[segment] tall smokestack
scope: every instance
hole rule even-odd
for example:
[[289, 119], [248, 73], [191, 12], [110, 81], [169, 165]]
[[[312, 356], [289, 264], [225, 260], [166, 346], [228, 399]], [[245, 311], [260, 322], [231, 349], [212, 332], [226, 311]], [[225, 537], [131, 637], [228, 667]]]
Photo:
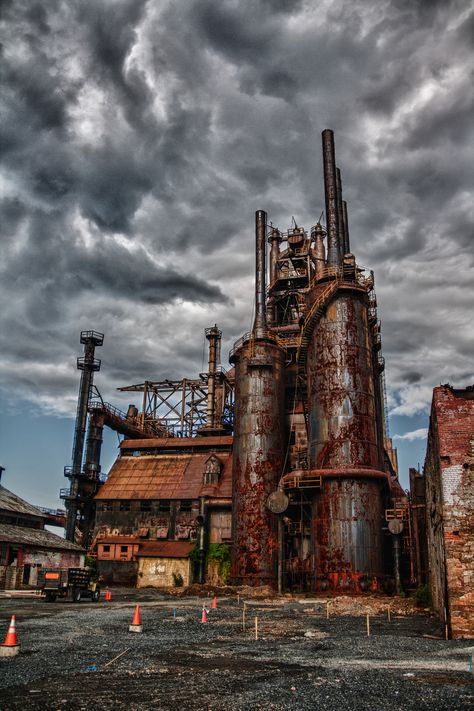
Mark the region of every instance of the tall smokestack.
[[266, 244], [267, 216], [266, 212], [262, 210], [258, 210], [255, 215], [256, 221], [256, 270], [255, 293], [255, 318], [253, 328], [253, 333], [256, 338], [264, 338], [267, 334], [266, 295]]
[[349, 234], [348, 221], [347, 202], [342, 200], [343, 210], [343, 220], [344, 236], [345, 254], [350, 253], [350, 241]]
[[328, 262], [328, 266], [339, 266], [341, 262], [341, 257], [338, 239], [339, 235], [337, 202], [336, 175], [334, 140], [333, 132], [329, 129], [325, 129], [322, 133], [323, 159], [324, 175], [326, 215], [328, 250], [327, 248]]
[[340, 252], [340, 256], [343, 257], [346, 253], [346, 249], [344, 231], [343, 201], [342, 198], [342, 185], [341, 172], [339, 168], [336, 168], [336, 189], [337, 205], [338, 227], [338, 240]]

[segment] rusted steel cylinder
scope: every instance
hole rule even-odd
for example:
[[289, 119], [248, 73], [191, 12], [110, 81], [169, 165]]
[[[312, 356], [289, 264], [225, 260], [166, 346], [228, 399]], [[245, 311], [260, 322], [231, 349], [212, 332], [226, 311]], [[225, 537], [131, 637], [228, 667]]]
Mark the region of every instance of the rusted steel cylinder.
[[271, 287], [276, 281], [277, 277], [277, 264], [279, 255], [281, 239], [281, 235], [278, 229], [273, 228], [270, 236], [268, 241], [269, 241], [271, 245], [270, 260], [270, 283]]
[[251, 340], [234, 353], [232, 359], [235, 365], [235, 426], [233, 450], [233, 528], [232, 577], [236, 584], [261, 585], [266, 584], [277, 587], [277, 562], [278, 556], [277, 517], [267, 509], [266, 502], [269, 495], [277, 488], [284, 464], [284, 350], [269, 340]]
[[328, 266], [339, 266], [341, 262], [341, 251], [339, 243], [339, 234], [337, 200], [336, 171], [334, 140], [334, 133], [329, 129], [325, 129], [322, 133], [323, 161], [324, 173], [325, 199], [328, 242], [327, 256], [328, 258]]
[[312, 334], [308, 345], [307, 358], [308, 408], [309, 414], [309, 459], [311, 468], [369, 467], [377, 469], [379, 464], [377, 443], [372, 352], [368, 331], [367, 310], [363, 295], [339, 292], [335, 299], [331, 301]]
[[314, 241], [313, 254], [315, 260], [316, 278], [320, 278], [325, 268], [325, 252], [324, 239], [325, 233], [319, 222], [312, 228], [311, 232], [312, 240]]
[[[345, 469], [379, 470], [372, 350], [369, 335], [365, 295], [339, 292], [319, 321], [308, 344], [307, 369], [309, 428], [309, 461], [311, 469], [332, 469], [343, 474]], [[382, 514], [381, 481], [356, 478], [352, 470], [345, 476], [324, 477], [321, 492], [315, 496], [313, 515], [313, 541], [317, 575], [352, 571], [376, 575], [382, 573], [382, 553], [381, 530]]]
[[321, 494], [313, 500], [313, 530], [314, 552], [317, 575], [323, 576], [339, 573], [359, 573], [376, 576], [383, 573], [382, 553], [383, 549], [382, 530], [383, 509], [379, 482], [356, 478], [348, 479], [325, 479]]

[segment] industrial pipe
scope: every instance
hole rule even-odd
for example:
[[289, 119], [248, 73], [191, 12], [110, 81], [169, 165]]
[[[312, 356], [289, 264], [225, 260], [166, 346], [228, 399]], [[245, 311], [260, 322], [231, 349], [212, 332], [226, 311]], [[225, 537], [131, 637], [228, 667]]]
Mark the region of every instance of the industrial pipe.
[[337, 206], [338, 228], [338, 240], [341, 258], [346, 254], [346, 250], [344, 230], [344, 217], [343, 210], [342, 189], [342, 185], [341, 172], [339, 168], [336, 168], [336, 190]]
[[207, 516], [206, 505], [206, 498], [201, 496], [199, 498], [198, 534], [198, 538], [197, 545], [199, 557], [199, 563], [198, 578], [199, 584], [204, 584], [205, 580], [205, 570], [206, 548], [206, 520]]
[[253, 329], [253, 335], [257, 338], [264, 338], [267, 334], [266, 299], [266, 240], [267, 218], [266, 212], [262, 210], [258, 210], [255, 215], [256, 221], [256, 271], [255, 294], [255, 317]]
[[216, 426], [215, 403], [215, 381], [219, 344], [222, 335], [216, 324], [211, 328], [206, 330], [206, 337], [209, 342], [208, 382], [207, 413], [207, 428], [213, 428]]
[[328, 238], [328, 266], [336, 267], [341, 264], [341, 252], [339, 244], [339, 236], [337, 202], [335, 154], [333, 131], [329, 129], [325, 129], [322, 133], [324, 177], [327, 232]]
[[342, 202], [343, 210], [343, 220], [344, 242], [344, 250], [345, 254], [350, 253], [350, 241], [349, 236], [348, 219], [347, 202], [343, 200]]
[[325, 252], [324, 239], [325, 233], [320, 223], [318, 223], [311, 229], [311, 236], [314, 241], [314, 245], [312, 253], [315, 260], [316, 272], [316, 279], [320, 278], [325, 268]]

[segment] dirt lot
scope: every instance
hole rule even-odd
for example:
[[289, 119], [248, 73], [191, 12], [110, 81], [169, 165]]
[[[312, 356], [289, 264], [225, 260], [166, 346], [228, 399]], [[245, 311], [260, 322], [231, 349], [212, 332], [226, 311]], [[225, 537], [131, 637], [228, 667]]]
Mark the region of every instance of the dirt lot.
[[[438, 622], [426, 615], [415, 615], [409, 602], [386, 599], [338, 598], [329, 604], [329, 619], [325, 600], [287, 598], [219, 597], [217, 610], [209, 610], [207, 625], [200, 622], [204, 598], [164, 596], [155, 591], [121, 591], [114, 591], [113, 602], [45, 603], [40, 600], [0, 599], [0, 634], [3, 641], [11, 614], [16, 613], [21, 655], [12, 659], [0, 659], [0, 708], [5, 711], [81, 709], [234, 711], [304, 709], [384, 711], [433, 709], [451, 711], [474, 708], [474, 676], [469, 671], [469, 660], [474, 651], [474, 640], [444, 641]], [[131, 634], [128, 630], [137, 601], [141, 606], [143, 634]], [[370, 610], [370, 637], [367, 634], [365, 611]], [[258, 640], [255, 639], [255, 616], [258, 620]], [[245, 630], [243, 626], [243, 604], [245, 600]], [[389, 622], [387, 606], [392, 605]]]

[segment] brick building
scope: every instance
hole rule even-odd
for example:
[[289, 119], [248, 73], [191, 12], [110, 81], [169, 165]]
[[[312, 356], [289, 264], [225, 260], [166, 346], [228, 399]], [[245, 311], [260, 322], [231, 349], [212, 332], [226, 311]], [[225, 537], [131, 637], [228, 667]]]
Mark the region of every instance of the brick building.
[[447, 384], [434, 389], [424, 471], [426, 482], [426, 519], [429, 565], [429, 578], [434, 607], [448, 626], [449, 633], [454, 637], [474, 637], [474, 387], [455, 389]]
[[188, 557], [192, 549], [200, 547], [204, 555], [210, 543], [229, 544], [231, 539], [232, 477], [232, 436], [209, 436], [205, 437], [137, 440], [124, 440], [121, 444], [120, 453], [96, 499], [96, 526], [93, 546], [97, 554], [99, 573], [106, 583], [146, 585], [161, 587], [173, 585], [173, 574], [182, 578], [184, 585], [193, 582], [193, 571]]
[[54, 568], [83, 566], [85, 552], [80, 546], [69, 542], [45, 529], [45, 516], [42, 511], [22, 499], [0, 484], [0, 588], [9, 589], [35, 587], [38, 571], [41, 567]]

